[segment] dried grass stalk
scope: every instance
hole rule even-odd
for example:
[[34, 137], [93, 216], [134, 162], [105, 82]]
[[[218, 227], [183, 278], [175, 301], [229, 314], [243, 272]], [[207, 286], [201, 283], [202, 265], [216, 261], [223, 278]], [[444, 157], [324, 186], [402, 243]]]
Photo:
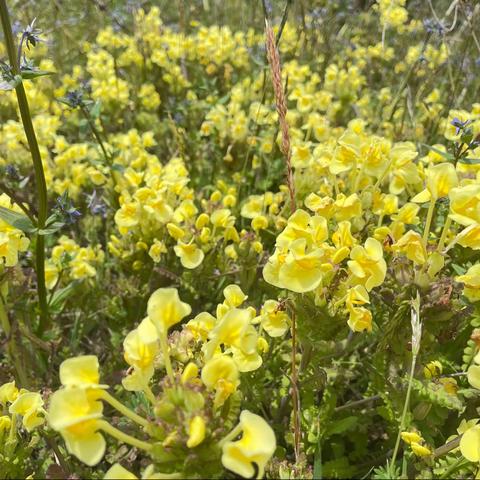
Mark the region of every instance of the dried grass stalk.
[[266, 45], [267, 58], [271, 69], [273, 86], [276, 106], [282, 135], [281, 152], [285, 155], [287, 167], [287, 184], [290, 196], [291, 206], [292, 213], [296, 210], [295, 193], [295, 189], [291, 159], [291, 145], [290, 141], [289, 128], [286, 117], [287, 111], [287, 107], [283, 85], [280, 59], [278, 50], [276, 45], [274, 32], [267, 19], [265, 19]]

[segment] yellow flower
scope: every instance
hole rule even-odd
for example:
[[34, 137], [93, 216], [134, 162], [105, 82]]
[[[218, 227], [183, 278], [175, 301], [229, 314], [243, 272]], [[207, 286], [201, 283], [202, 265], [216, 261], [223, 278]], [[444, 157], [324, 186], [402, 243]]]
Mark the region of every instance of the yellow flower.
[[217, 347], [223, 344], [229, 347], [234, 346], [240, 349], [245, 353], [249, 354], [254, 352], [256, 348], [256, 330], [250, 323], [253, 318], [252, 312], [248, 309], [231, 308], [209, 334], [210, 341], [205, 346], [205, 354], [207, 359], [211, 358]]
[[185, 384], [191, 381], [190, 380], [194, 379], [198, 376], [199, 370], [197, 366], [193, 362], [189, 362], [182, 373], [181, 380], [181, 384]]
[[467, 378], [469, 383], [475, 388], [480, 389], [480, 366], [478, 365], [473, 365], [468, 368], [467, 373]]
[[442, 365], [439, 361], [435, 360], [428, 363], [424, 368], [424, 374], [427, 379], [432, 378], [437, 376], [441, 374], [443, 370], [443, 366]]
[[[280, 247], [289, 247], [292, 242], [299, 239], [310, 239], [311, 235], [309, 227], [309, 223], [312, 217], [304, 210], [298, 209], [289, 217], [287, 225], [281, 234], [277, 236], [276, 245]], [[328, 236], [328, 231], [325, 237], [326, 239]], [[326, 221], [325, 226], [326, 228]]]
[[170, 236], [176, 240], [178, 241], [178, 240], [182, 239], [185, 235], [185, 233], [183, 229], [173, 223], [168, 223], [167, 226], [167, 230]]
[[454, 188], [449, 192], [450, 206], [451, 213], [449, 217], [460, 225], [467, 226], [480, 223], [480, 184], [470, 184], [460, 187]]
[[257, 232], [264, 229], [268, 228], [269, 223], [268, 218], [263, 215], [261, 215], [254, 218], [251, 223], [252, 229]]
[[361, 201], [357, 194], [355, 193], [347, 197], [343, 194], [338, 194], [334, 205], [336, 209], [335, 216], [338, 222], [349, 220], [355, 217], [360, 217], [362, 214], [362, 208]]
[[362, 137], [351, 131], [347, 131], [338, 139], [338, 146], [333, 159], [329, 166], [330, 172], [335, 175], [345, 172], [353, 168], [357, 162], [361, 153], [361, 149], [363, 141]]
[[167, 249], [164, 243], [155, 239], [153, 244], [151, 246], [148, 253], [152, 260], [157, 263], [159, 262], [161, 258], [161, 254], [167, 252]]
[[428, 456], [432, 454], [431, 450], [428, 448], [415, 442], [412, 442], [410, 446], [414, 454], [421, 457]]
[[279, 302], [275, 300], [267, 300], [262, 307], [260, 317], [262, 328], [267, 332], [270, 337], [279, 337], [285, 334], [289, 327], [290, 320], [286, 311], [279, 308], [280, 306]]
[[188, 427], [188, 431], [189, 437], [187, 441], [187, 448], [193, 448], [197, 446], [202, 443], [205, 437], [206, 429], [205, 421], [202, 417], [197, 415], [198, 416], [193, 417], [190, 422]]
[[423, 441], [423, 438], [416, 432], [412, 432], [404, 431], [406, 432], [401, 432], [401, 436], [402, 440], [408, 444], [417, 443], [417, 444]]
[[324, 263], [324, 251], [320, 248], [307, 253], [307, 241], [303, 238], [294, 241], [290, 246], [290, 250], [285, 259], [284, 265], [280, 268], [279, 275], [280, 284], [292, 291], [299, 293], [303, 293], [313, 290], [319, 286], [322, 281], [324, 274], [332, 269], [331, 265]]
[[235, 223], [235, 217], [231, 215], [231, 211], [228, 209], [220, 209], [214, 211], [211, 215], [210, 220], [212, 224], [216, 227], [221, 227], [225, 228], [231, 226]]
[[360, 332], [366, 330], [370, 332], [372, 329], [372, 316], [371, 312], [367, 309], [363, 307], [359, 307], [355, 308], [351, 307], [350, 306], [349, 311], [350, 316], [347, 322], [352, 331]]
[[152, 367], [156, 356], [159, 351], [159, 346], [156, 338], [152, 341], [148, 342], [144, 342], [145, 334], [141, 335], [138, 329], [135, 329], [126, 336], [123, 343], [125, 361], [130, 365], [140, 370], [146, 370]]
[[465, 431], [462, 436], [460, 440], [460, 450], [463, 456], [468, 460], [472, 462], [480, 462], [480, 425], [476, 425], [471, 428]]
[[386, 263], [383, 257], [383, 252], [382, 245], [375, 238], [368, 238], [365, 243], [365, 247], [359, 246], [358, 245], [353, 248], [350, 254], [351, 261], [348, 261], [348, 266], [353, 275], [356, 282], [364, 286], [369, 291], [383, 283], [386, 273]]
[[2, 436], [3, 432], [9, 431], [11, 427], [11, 420], [9, 416], [7, 415], [4, 415], [0, 416], [0, 439]]
[[332, 217], [334, 213], [335, 208], [334, 201], [331, 197], [321, 197], [314, 193], [310, 193], [306, 198], [304, 202], [305, 206], [310, 210], [317, 214], [322, 216], [327, 219]]
[[59, 369], [60, 381], [63, 386], [68, 387], [91, 388], [108, 388], [108, 385], [100, 385], [99, 382], [100, 378], [99, 369], [99, 365], [97, 357], [93, 355], [88, 355], [84, 356], [80, 356], [68, 359], [62, 362]]
[[105, 473], [104, 480], [136, 480], [139, 478], [127, 470], [118, 463], [116, 463]]
[[252, 333], [255, 333], [251, 337], [254, 342], [255, 340], [255, 350], [248, 351], [248, 353], [241, 349], [231, 346], [232, 357], [236, 364], [239, 371], [243, 373], [253, 371], [257, 369], [261, 366], [263, 361], [257, 350], [258, 344], [258, 339], [255, 331], [252, 327]]
[[337, 248], [346, 247], [352, 247], [358, 242], [351, 233], [351, 223], [348, 221], [343, 221], [338, 223], [337, 229], [332, 235], [332, 241]]
[[276, 440], [273, 430], [263, 418], [244, 409], [240, 415], [240, 423], [234, 430], [231, 435], [237, 436], [242, 431], [242, 438], [234, 442], [230, 441], [225, 442], [222, 447], [222, 464], [229, 470], [245, 478], [252, 478], [256, 472], [259, 479], [263, 477], [266, 465], [274, 453], [276, 448]]
[[19, 394], [19, 390], [18, 389], [15, 385], [15, 381], [13, 381], [4, 384], [0, 386], [0, 403], [6, 405], [7, 402], [10, 403], [14, 402], [16, 398], [17, 398]]
[[[127, 363], [133, 367], [133, 371], [121, 381], [124, 388], [130, 391], [140, 391], [145, 390], [154, 372], [154, 361], [160, 350], [155, 328], [148, 317], [142, 323], [142, 329], [138, 328], [130, 332], [125, 338], [123, 343], [124, 351], [124, 358]], [[151, 333], [147, 332], [147, 328], [153, 331]], [[148, 341], [143, 340], [148, 339]]]
[[183, 318], [191, 313], [191, 307], [180, 300], [177, 289], [173, 288], [160, 288], [152, 294], [148, 301], [147, 308], [148, 316], [157, 329], [159, 335], [164, 335], [170, 327], [180, 322]]
[[202, 369], [201, 376], [202, 381], [209, 390], [216, 390], [216, 394], [214, 404], [217, 407], [221, 406], [230, 395], [235, 392], [239, 384], [239, 373], [235, 362], [231, 357], [224, 355], [218, 355], [209, 360]]
[[417, 215], [420, 208], [418, 204], [412, 203], [407, 203], [399, 209], [397, 213], [391, 216], [392, 220], [403, 223], [407, 224], [416, 225], [419, 223], [419, 218]]
[[427, 260], [427, 253], [420, 234], [411, 230], [410, 230], [401, 237], [396, 243], [392, 245], [392, 251], [397, 252], [404, 253], [408, 259], [412, 261], [416, 265], [423, 265]]
[[180, 241], [174, 248], [175, 253], [180, 259], [182, 266], [189, 269], [194, 269], [198, 267], [202, 262], [204, 258], [204, 253], [196, 244], [191, 242], [187, 244]]
[[225, 298], [225, 304], [229, 307], [237, 307], [241, 305], [248, 297], [241, 289], [238, 285], [233, 284], [228, 286], [223, 290], [223, 294]]
[[210, 313], [206, 312], [202, 312], [186, 324], [186, 325], [189, 330], [193, 335], [196, 340], [206, 341], [209, 333], [214, 327], [216, 323], [216, 319]]
[[462, 230], [456, 237], [456, 242], [460, 245], [464, 247], [472, 248], [474, 250], [480, 250], [480, 224], [471, 224], [471, 225]]
[[24, 427], [30, 432], [36, 427], [44, 423], [44, 418], [37, 415], [44, 412], [43, 407], [44, 403], [39, 393], [29, 392], [25, 393], [21, 393], [9, 407], [9, 413], [22, 415], [23, 419], [22, 422]]
[[140, 205], [135, 202], [131, 202], [127, 203], [124, 203], [121, 207], [116, 213], [114, 218], [117, 225], [127, 230], [137, 225], [139, 221], [140, 211]]
[[80, 460], [90, 466], [96, 465], [103, 457], [106, 445], [105, 439], [98, 431], [100, 422], [102, 417], [103, 407], [102, 403], [93, 399], [86, 389], [72, 387], [67, 389], [58, 390], [51, 396], [48, 414], [48, 421], [51, 427], [60, 433], [64, 439], [68, 451]]
[[467, 298], [470, 302], [475, 302], [480, 300], [480, 264], [476, 264], [469, 268], [469, 270], [463, 275], [455, 277], [455, 281], [459, 282], [464, 283], [464, 289], [463, 293]]
[[360, 305], [364, 305], [370, 302], [368, 293], [364, 286], [360, 285], [356, 285], [355, 287], [351, 288], [347, 291], [346, 300], [345, 298], [346, 304], [349, 309]]
[[55, 264], [51, 261], [47, 261], [46, 263], [45, 261], [45, 276], [46, 286], [48, 289], [52, 289], [56, 284], [58, 279], [59, 270]]
[[256, 218], [257, 216], [261, 215], [264, 205], [264, 199], [263, 195], [250, 195], [247, 201], [242, 207], [240, 215], [245, 218], [252, 219]]
[[458, 385], [457, 381], [453, 378], [449, 377], [445, 378], [440, 378], [438, 382], [442, 385], [445, 392], [451, 395], [456, 395], [456, 394], [458, 390]]
[[441, 163], [429, 167], [426, 174], [426, 189], [421, 192], [412, 198], [412, 202], [419, 203], [427, 202], [431, 200], [435, 201], [440, 198], [446, 197], [452, 189], [458, 185], [458, 180], [456, 171], [454, 165], [450, 163]]
[[209, 223], [210, 219], [210, 217], [205, 213], [201, 213], [197, 218], [195, 222], [195, 228], [200, 231], [203, 228]]

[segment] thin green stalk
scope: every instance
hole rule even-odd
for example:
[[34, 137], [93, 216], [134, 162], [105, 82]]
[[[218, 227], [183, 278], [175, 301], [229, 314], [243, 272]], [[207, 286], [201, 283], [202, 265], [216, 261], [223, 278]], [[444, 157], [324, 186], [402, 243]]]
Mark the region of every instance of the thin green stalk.
[[100, 393], [100, 398], [108, 403], [117, 410], [128, 418], [140, 425], [144, 427], [149, 427], [149, 422], [145, 419], [138, 415], [136, 413], [129, 409], [103, 389]]
[[412, 302], [411, 316], [412, 336], [412, 359], [407, 391], [396, 442], [391, 460], [389, 464], [389, 468], [392, 479], [393, 478], [395, 467], [395, 463], [400, 444], [401, 434], [405, 427], [405, 423], [406, 417], [409, 407], [414, 374], [417, 357], [419, 352], [422, 332], [422, 324], [420, 320], [420, 295], [417, 290], [417, 296]]
[[143, 441], [137, 439], [121, 431], [114, 427], [104, 420], [99, 420], [99, 428], [105, 432], [118, 440], [122, 442], [143, 450], [148, 451], [153, 447], [153, 445]]
[[462, 456], [461, 456], [452, 464], [451, 464], [439, 478], [441, 479], [445, 479], [452, 478], [452, 474], [464, 466], [470, 463], [469, 461]]
[[147, 385], [145, 385], [143, 390], [148, 400], [153, 404], [155, 404], [156, 400], [155, 396], [152, 391], [150, 387]]
[[425, 247], [426, 249], [432, 220], [435, 206], [435, 200], [431, 199], [429, 205], [425, 226], [422, 239], [424, 247]]
[[102, 151], [105, 160], [110, 168], [112, 165], [112, 161], [110, 157], [107, 152], [100, 134], [94, 123], [91, 118], [89, 113], [86, 109], [84, 105], [80, 105], [80, 109], [90, 128], [92, 133], [100, 147]]
[[166, 371], [169, 378], [173, 385], [174, 381], [174, 378], [173, 371], [170, 358], [168, 348], [167, 335], [166, 331], [160, 335], [160, 344], [162, 351], [164, 359]]
[[[12, 72], [19, 81], [15, 87], [20, 113], [24, 129], [31, 155], [35, 174], [38, 205], [38, 213], [37, 224], [40, 229], [44, 229], [47, 217], [47, 191], [43, 165], [26, 94], [21, 78], [20, 66], [11, 26], [6, 0], [0, 0], [0, 16], [5, 39], [5, 43]], [[40, 320], [38, 330], [40, 336], [49, 326], [47, 298], [47, 292], [45, 282], [45, 239], [43, 235], [37, 235], [36, 248], [36, 264], [37, 286], [40, 310]]]
[[17, 437], [16, 433], [17, 427], [17, 414], [13, 413], [11, 419], [10, 429], [7, 441], [5, 445], [5, 457], [8, 458], [13, 454], [17, 443]]
[[449, 216], [447, 217], [441, 234], [437, 248], [437, 252], [441, 252], [444, 247], [445, 241], [449, 231], [452, 221]]
[[404, 429], [406, 416], [409, 406], [412, 385], [417, 356], [413, 354], [412, 360], [407, 391], [406, 397], [403, 410], [398, 433], [394, 450], [390, 464], [390, 469], [393, 471], [400, 444], [401, 437], [401, 433]]

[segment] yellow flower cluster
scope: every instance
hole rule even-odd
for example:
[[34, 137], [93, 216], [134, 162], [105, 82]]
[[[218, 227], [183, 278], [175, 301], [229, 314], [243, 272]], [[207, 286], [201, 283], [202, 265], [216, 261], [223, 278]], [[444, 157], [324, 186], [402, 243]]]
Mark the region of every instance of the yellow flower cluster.
[[81, 247], [72, 239], [62, 235], [57, 242], [59, 243], [52, 248], [51, 258], [46, 261], [45, 268], [45, 275], [47, 288], [53, 288], [58, 282], [60, 275], [66, 280], [83, 280], [95, 278], [97, 274], [97, 266], [102, 264], [104, 260], [104, 253], [100, 246], [92, 247]]
[[27, 432], [31, 432], [45, 422], [45, 411], [43, 408], [44, 403], [41, 394], [23, 389], [18, 389], [13, 381], [0, 386], [0, 452], [8, 458], [9, 456], [8, 451], [9, 449], [11, 454], [18, 441], [17, 429], [19, 428], [18, 421], [21, 417], [22, 422], [22, 426]]
[[[116, 429], [103, 418], [103, 401], [107, 402], [125, 416], [142, 427], [154, 442], [161, 442], [165, 448], [175, 445], [187, 451], [205, 443], [214, 441], [211, 448], [221, 450], [221, 461], [225, 467], [244, 477], [250, 477], [255, 473], [254, 462], [258, 468], [258, 479], [263, 475], [265, 466], [275, 451], [276, 441], [272, 429], [261, 417], [245, 410], [240, 415], [239, 424], [221, 440], [208, 425], [207, 418], [220, 409], [227, 399], [234, 394], [239, 384], [239, 373], [258, 369], [262, 362], [259, 352], [268, 351], [268, 343], [257, 331], [254, 325], [259, 324], [272, 336], [283, 335], [288, 328], [289, 318], [274, 300], [268, 301], [257, 317], [254, 307], [238, 308], [248, 299], [238, 286], [230, 285], [224, 291], [225, 301], [217, 307], [217, 319], [204, 311], [187, 323], [185, 329], [193, 340], [201, 343], [204, 361], [199, 363], [199, 357], [185, 359], [185, 366], [172, 365], [168, 331], [191, 313], [191, 307], [180, 300], [177, 290], [172, 288], [159, 289], [152, 294], [147, 304], [147, 316], [124, 340], [124, 357], [130, 368], [122, 383], [126, 390], [144, 392], [157, 418], [167, 421], [181, 404], [182, 422], [171, 422], [162, 430], [127, 408], [107, 392], [108, 386], [100, 383], [98, 359], [94, 356], [81, 356], [64, 361], [60, 367], [60, 380], [63, 387], [51, 396], [48, 414], [49, 425], [61, 434], [65, 441], [68, 451], [88, 465], [94, 466], [103, 458], [106, 446], [102, 431], [123, 442], [144, 450], [155, 460], [155, 450], [149, 441], [139, 440]], [[160, 365], [164, 366], [168, 375], [160, 392], [153, 391], [153, 376]], [[114, 465], [105, 476], [112, 479], [114, 475], [127, 475], [119, 478], [136, 478], [118, 465]], [[157, 478], [152, 464], [141, 478]], [[213, 403], [207, 405], [214, 394]], [[241, 439], [235, 440], [241, 434]]]

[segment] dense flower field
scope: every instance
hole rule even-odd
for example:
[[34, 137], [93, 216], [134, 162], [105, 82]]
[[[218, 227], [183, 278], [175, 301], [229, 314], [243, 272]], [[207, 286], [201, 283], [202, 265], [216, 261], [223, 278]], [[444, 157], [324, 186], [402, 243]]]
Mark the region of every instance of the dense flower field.
[[480, 96], [480, 4], [472, 0], [199, 1], [143, 2], [29, 2], [0, 0], [2, 31], [0, 77], [0, 478], [145, 479], [206, 478], [480, 478]]

